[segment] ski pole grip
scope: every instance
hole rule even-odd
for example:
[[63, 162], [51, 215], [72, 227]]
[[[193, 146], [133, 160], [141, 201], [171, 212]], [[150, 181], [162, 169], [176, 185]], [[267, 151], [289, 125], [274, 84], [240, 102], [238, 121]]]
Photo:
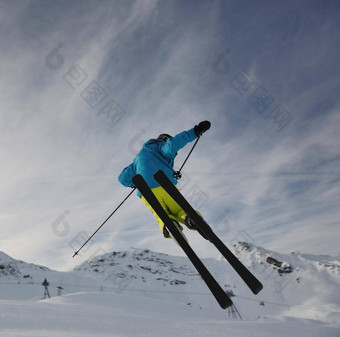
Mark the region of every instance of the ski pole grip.
[[182, 175], [183, 174], [179, 171], [174, 171], [173, 174], [174, 179], [178, 180], [181, 179]]

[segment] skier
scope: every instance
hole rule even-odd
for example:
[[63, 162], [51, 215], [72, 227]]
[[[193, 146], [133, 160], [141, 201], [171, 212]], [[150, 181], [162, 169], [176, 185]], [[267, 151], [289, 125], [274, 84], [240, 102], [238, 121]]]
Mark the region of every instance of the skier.
[[[161, 169], [176, 186], [177, 180], [173, 177], [174, 169], [174, 160], [178, 151], [190, 142], [200, 136], [210, 128], [211, 123], [208, 121], [203, 121], [190, 130], [182, 132], [173, 137], [164, 133], [159, 135], [157, 139], [151, 139], [144, 143], [141, 151], [136, 156], [131, 164], [122, 171], [118, 178], [119, 182], [124, 186], [134, 188], [132, 178], [137, 174], [141, 174], [168, 215], [174, 222], [175, 226], [182, 232], [183, 228], [179, 223], [186, 225], [190, 230], [198, 230], [201, 235], [207, 239], [195, 224], [185, 213], [180, 207], [153, 178], [154, 173]], [[165, 238], [170, 238], [172, 237], [162, 221], [138, 190], [138, 195], [155, 216], [159, 226]]]

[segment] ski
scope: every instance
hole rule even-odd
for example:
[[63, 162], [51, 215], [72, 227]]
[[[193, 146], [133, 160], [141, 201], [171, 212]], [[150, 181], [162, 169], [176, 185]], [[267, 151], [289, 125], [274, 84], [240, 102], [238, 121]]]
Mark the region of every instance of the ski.
[[174, 237], [178, 244], [183, 250], [199, 273], [221, 307], [221, 308], [225, 309], [229, 307], [233, 304], [231, 300], [215, 279], [211, 274], [197, 255], [175, 226], [155, 196], [150, 188], [147, 184], [142, 176], [138, 174], [132, 178], [132, 180], [135, 186], [145, 198], [153, 209], [158, 215], [164, 223], [167, 228], [171, 233]]
[[199, 214], [197, 213], [180, 192], [165, 174], [163, 171], [159, 170], [154, 174], [154, 178], [178, 204], [195, 223], [199, 229], [220, 252], [226, 259], [231, 265], [251, 290], [254, 294], [258, 294], [262, 290], [263, 286], [259, 280], [258, 280], [224, 244], [213, 231], [211, 228]]

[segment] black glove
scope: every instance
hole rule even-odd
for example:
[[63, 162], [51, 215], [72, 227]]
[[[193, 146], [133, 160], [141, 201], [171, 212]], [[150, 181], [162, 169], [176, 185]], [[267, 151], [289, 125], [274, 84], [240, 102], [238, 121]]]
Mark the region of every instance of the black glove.
[[201, 122], [197, 125], [194, 127], [195, 134], [198, 136], [196, 137], [200, 136], [210, 128], [211, 124], [209, 121], [203, 121]]

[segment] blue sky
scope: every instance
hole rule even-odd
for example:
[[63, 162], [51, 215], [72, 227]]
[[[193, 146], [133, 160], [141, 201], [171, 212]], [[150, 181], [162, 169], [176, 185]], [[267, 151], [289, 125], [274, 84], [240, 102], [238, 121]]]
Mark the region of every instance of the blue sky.
[[[16, 258], [60, 269], [71, 268], [94, 254], [137, 247], [178, 255], [182, 253], [173, 242], [162, 239], [154, 218], [136, 196], [131, 197], [97, 235], [79, 259], [71, 259], [73, 252], [102, 222], [130, 191], [119, 184], [116, 176], [130, 163], [143, 142], [164, 132], [174, 134], [191, 128], [202, 120], [210, 120], [213, 126], [202, 138], [183, 171], [182, 192], [195, 203], [206, 219], [229, 246], [236, 240], [250, 240], [263, 247], [282, 252], [300, 251], [317, 254], [338, 254], [340, 178], [339, 49], [339, 4], [335, 1], [227, 1], [2, 1], [0, 5], [1, 63], [0, 89], [1, 139], [0, 147], [1, 169], [0, 216], [1, 226], [0, 250]], [[193, 233], [188, 233], [189, 240], [201, 256], [219, 256], [214, 248]], [[190, 149], [190, 144], [178, 154], [177, 165], [181, 164]]]

